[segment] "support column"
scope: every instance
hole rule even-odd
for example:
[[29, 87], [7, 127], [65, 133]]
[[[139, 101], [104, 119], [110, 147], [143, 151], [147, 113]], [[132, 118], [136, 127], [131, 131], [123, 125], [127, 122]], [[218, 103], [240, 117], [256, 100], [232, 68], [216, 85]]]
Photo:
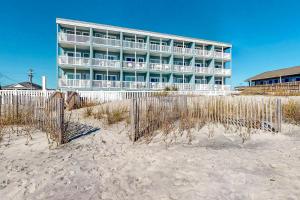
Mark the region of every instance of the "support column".
[[195, 50], [195, 42], [192, 43], [192, 48], [193, 56], [191, 61], [191, 65], [193, 69], [193, 72], [190, 82], [192, 86], [192, 90], [195, 90], [195, 69], [196, 71], [195, 64], [195, 58], [196, 60], [194, 52]]
[[150, 67], [149, 69], [150, 63], [150, 36], [147, 36], [147, 47], [146, 62], [147, 69], [146, 78], [146, 85], [147, 89], [150, 89]]
[[92, 39], [91, 39], [93, 35], [93, 31], [91, 27], [90, 29], [90, 57], [89, 61], [90, 65], [90, 89], [93, 90], [93, 82], [94, 78], [92, 65], [93, 59], [93, 52]]
[[124, 80], [123, 75], [123, 32], [121, 32], [120, 35], [120, 41], [121, 45], [120, 52], [120, 85], [122, 91], [123, 88], [123, 78]]
[[171, 55], [169, 63], [171, 67], [171, 72], [170, 76], [169, 83], [172, 85], [174, 81], [173, 82], [174, 77], [173, 73], [174, 69], [174, 55], [173, 53], [174, 41], [172, 38], [170, 44], [171, 51]]

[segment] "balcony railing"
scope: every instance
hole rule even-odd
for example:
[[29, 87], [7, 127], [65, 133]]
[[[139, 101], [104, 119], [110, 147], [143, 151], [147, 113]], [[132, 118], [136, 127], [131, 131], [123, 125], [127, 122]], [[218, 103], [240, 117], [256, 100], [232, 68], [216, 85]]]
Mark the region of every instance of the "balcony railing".
[[124, 60], [123, 65], [124, 68], [135, 69], [139, 70], [140, 69], [146, 69], [147, 67], [146, 63], [144, 62], [135, 62], [129, 61], [125, 61]]
[[126, 48], [131, 48], [136, 49], [147, 50], [147, 43], [138, 42], [128, 41], [123, 41], [123, 47]]
[[59, 79], [59, 87], [64, 88], [89, 88], [90, 86], [90, 80], [76, 79]]
[[174, 65], [174, 71], [181, 72], [193, 72], [195, 68], [196, 67], [190, 66], [178, 65]]
[[171, 65], [167, 64], [153, 63], [149, 63], [149, 68], [150, 70], [163, 71], [171, 71]]
[[92, 62], [93, 67], [103, 67], [116, 68], [120, 68], [121, 64], [120, 66], [120, 61], [112, 60], [102, 59], [94, 58], [93, 57]]
[[192, 90], [193, 89], [193, 85], [188, 83], [173, 83], [173, 86], [179, 90]]
[[213, 85], [211, 84], [195, 84], [195, 90], [213, 90]]
[[218, 68], [214, 68], [214, 73], [217, 75], [221, 75], [230, 76], [231, 74], [231, 69]]
[[165, 89], [166, 87], [170, 87], [173, 85], [171, 83], [161, 82], [150, 82], [149, 85], [150, 89]]
[[151, 44], [150, 45], [150, 49], [151, 51], [164, 52], [170, 52], [170, 46], [165, 45]]
[[213, 55], [213, 51], [208, 50], [204, 50], [203, 53], [204, 57], [212, 57]]
[[60, 32], [58, 37], [59, 39], [59, 41], [65, 42], [80, 43], [84, 43], [89, 44], [90, 42], [90, 36], [80, 35], [72, 34], [61, 32]]
[[193, 54], [192, 48], [188, 48], [176, 47], [177, 46], [173, 47], [173, 52], [176, 54]]
[[73, 65], [84, 66], [88, 66], [90, 64], [90, 60], [89, 58], [79, 57], [63, 56], [59, 56], [58, 61], [59, 64], [62, 65]]
[[139, 89], [146, 88], [146, 82], [132, 81], [123, 81], [122, 83], [124, 88], [129, 89]]
[[196, 56], [201, 56], [201, 58], [204, 54], [204, 51], [201, 49], [194, 49], [194, 52]]
[[93, 80], [92, 82], [92, 86], [96, 88], [120, 88], [121, 86], [121, 82], [119, 81], [102, 80], [101, 80]]
[[103, 45], [107, 46], [120, 47], [121, 45], [121, 41], [118, 39], [101, 38], [99, 38], [101, 37], [93, 37], [93, 44], [96, 45]]
[[219, 85], [215, 84], [213, 87], [213, 90], [218, 91], [230, 91], [231, 89], [230, 85]]
[[195, 67], [195, 71], [196, 73], [207, 74], [211, 74], [212, 73], [211, 70], [212, 72], [211, 68], [207, 67]]

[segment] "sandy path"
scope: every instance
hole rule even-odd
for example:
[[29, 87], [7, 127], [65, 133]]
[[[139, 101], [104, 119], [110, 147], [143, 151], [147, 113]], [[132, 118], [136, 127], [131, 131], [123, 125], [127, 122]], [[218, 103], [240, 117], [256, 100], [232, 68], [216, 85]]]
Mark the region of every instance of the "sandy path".
[[165, 144], [155, 140], [148, 145], [144, 144], [133, 144], [129, 142], [126, 133], [122, 132], [124, 125], [118, 125], [105, 130], [101, 129], [95, 134], [80, 138], [54, 150], [49, 150], [44, 134], [36, 133], [29, 145], [25, 145], [25, 138], [19, 137], [14, 139], [10, 145], [6, 147], [1, 142], [0, 151], [0, 199], [128, 199], [132, 200], [163, 199], [294, 199], [300, 198], [300, 128], [289, 134], [285, 133], [276, 135], [267, 134], [253, 135], [250, 141], [243, 144], [238, 136], [225, 136], [217, 131], [214, 139], [207, 139], [205, 129], [193, 140], [193, 144], [189, 145], [182, 141], [166, 149]]

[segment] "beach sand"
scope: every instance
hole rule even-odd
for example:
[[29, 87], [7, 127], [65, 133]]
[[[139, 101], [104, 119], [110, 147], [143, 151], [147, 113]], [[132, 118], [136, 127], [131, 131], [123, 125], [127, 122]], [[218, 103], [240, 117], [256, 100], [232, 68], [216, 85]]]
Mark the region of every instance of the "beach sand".
[[71, 199], [112, 199], [144, 200], [209, 199], [299, 199], [300, 195], [300, 127], [289, 128], [285, 125], [283, 133], [276, 134], [266, 133], [253, 134], [250, 139], [243, 144], [241, 138], [233, 134], [224, 134], [224, 129], [217, 127], [213, 138], [208, 139], [206, 127], [194, 136], [192, 144], [188, 144], [186, 138], [181, 138], [167, 148], [160, 135], [156, 136], [150, 144], [139, 142], [134, 144], [128, 140], [128, 127], [123, 123], [107, 127], [100, 125], [101, 129], [94, 133], [74, 140], [69, 143], [50, 150], [45, 134], [37, 131], [27, 146], [25, 136], [13, 136], [11, 142], [7, 145], [7, 136], [0, 144], [0, 199], [6, 200], [31, 199]]

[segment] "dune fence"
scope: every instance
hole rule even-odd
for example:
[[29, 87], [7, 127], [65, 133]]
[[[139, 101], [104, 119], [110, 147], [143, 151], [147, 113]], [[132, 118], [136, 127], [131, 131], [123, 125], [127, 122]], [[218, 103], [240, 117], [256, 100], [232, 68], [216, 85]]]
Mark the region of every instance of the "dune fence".
[[0, 97], [0, 123], [1, 127], [13, 126], [24, 127], [28, 127], [40, 130], [46, 132], [48, 136], [48, 138], [60, 144], [65, 142], [63, 136], [65, 130], [64, 127], [64, 98], [48, 98], [45, 96], [35, 96], [20, 94], [6, 94], [2, 93]]
[[130, 137], [132, 141], [136, 141], [142, 137], [151, 138], [156, 130], [161, 130], [166, 134], [179, 129], [182, 131], [197, 127], [200, 128], [207, 124], [218, 123], [223, 125], [226, 127], [235, 127], [237, 131], [242, 128], [248, 131], [258, 129], [275, 133], [281, 131], [282, 115], [282, 110], [281, 99], [264, 97], [234, 96], [157, 96], [155, 97], [133, 98], [130, 107], [132, 131]]

